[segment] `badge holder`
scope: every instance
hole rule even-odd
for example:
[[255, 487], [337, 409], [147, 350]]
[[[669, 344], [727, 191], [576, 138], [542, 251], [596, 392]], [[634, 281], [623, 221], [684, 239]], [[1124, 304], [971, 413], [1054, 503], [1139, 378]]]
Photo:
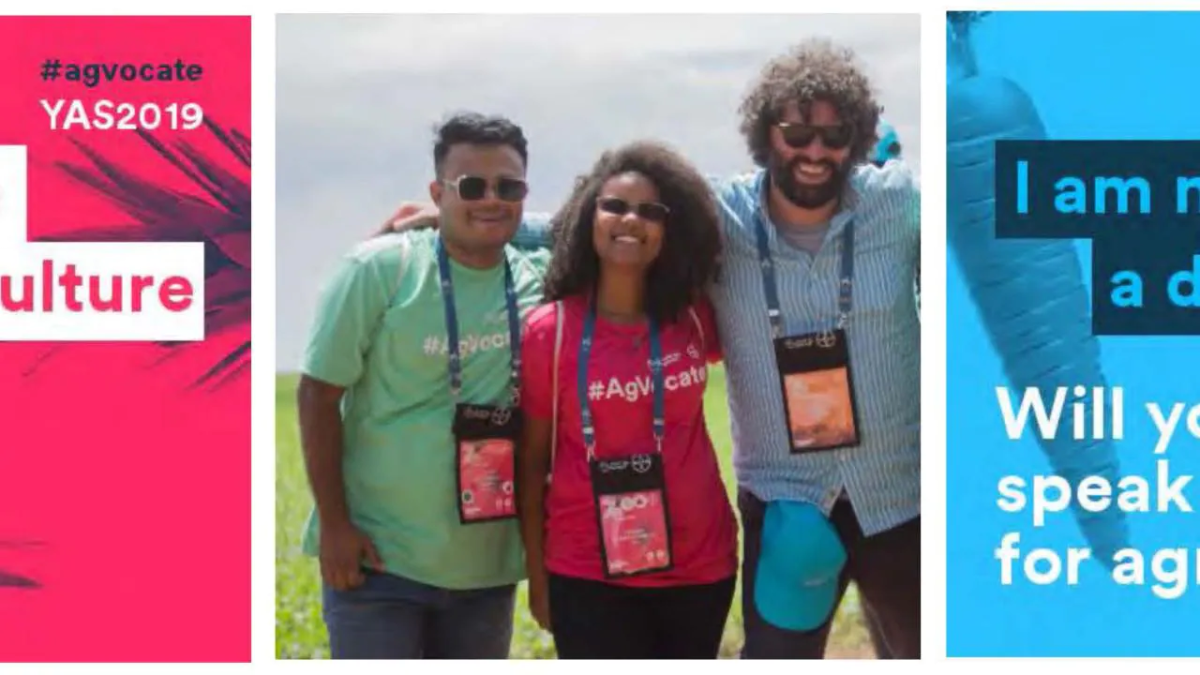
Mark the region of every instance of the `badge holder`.
[[857, 408], [850, 365], [846, 333], [842, 327], [832, 330], [776, 339], [774, 344], [791, 453], [809, 453], [857, 446], [859, 441]]
[[598, 459], [595, 453], [595, 433], [587, 392], [587, 370], [595, 319], [594, 305], [586, 318], [579, 356], [578, 390], [583, 429], [599, 536], [599, 544], [605, 579], [611, 580], [669, 571], [674, 564], [662, 447], [665, 425], [664, 412], [665, 406], [660, 337], [656, 323], [652, 319], [650, 327], [650, 360], [654, 391], [654, 447], [624, 456]]
[[673, 568], [671, 531], [661, 451], [613, 459], [598, 460], [589, 452], [589, 463], [605, 578], [616, 579], [666, 571]]
[[449, 362], [450, 388], [455, 407], [452, 429], [455, 447], [456, 499], [460, 523], [465, 525], [517, 518], [516, 471], [516, 444], [520, 438], [522, 423], [519, 382], [521, 364], [519, 326], [515, 289], [509, 264], [505, 259], [505, 290], [512, 356], [510, 370], [511, 403], [507, 406], [465, 404], [460, 401], [462, 386], [462, 371], [457, 319], [454, 304], [453, 285], [446, 252], [439, 237], [437, 251], [449, 346]]
[[459, 404], [456, 408], [453, 430], [457, 452], [456, 473], [460, 522], [468, 524], [513, 518], [517, 516], [515, 486], [516, 464], [516, 443], [521, 431], [521, 415], [518, 409], [508, 407], [467, 405]]

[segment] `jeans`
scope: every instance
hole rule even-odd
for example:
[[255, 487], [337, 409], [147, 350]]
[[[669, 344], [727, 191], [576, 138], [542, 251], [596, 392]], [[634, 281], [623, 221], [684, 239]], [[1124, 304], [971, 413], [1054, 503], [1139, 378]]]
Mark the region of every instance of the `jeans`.
[[636, 588], [550, 574], [548, 584], [551, 625], [559, 659], [714, 659], [718, 657], [723, 632], [735, 589], [736, 575], [715, 583], [669, 587]]
[[339, 591], [326, 585], [323, 589], [323, 613], [329, 636], [333, 659], [504, 659], [508, 657], [513, 630], [515, 585], [465, 591], [441, 589], [391, 574], [364, 570], [365, 584], [351, 590]]
[[[919, 659], [921, 638], [920, 622], [921, 572], [920, 565], [921, 533], [919, 516], [892, 529], [869, 537], [863, 535], [849, 500], [838, 500], [830, 517], [847, 552], [847, 561], [840, 578], [838, 604], [851, 579], [857, 584], [873, 642], [882, 650], [881, 657], [892, 659]], [[765, 504], [750, 492], [739, 489], [739, 509], [742, 514], [744, 535], [743, 578], [743, 610], [746, 638], [742, 659], [822, 659], [835, 611], [822, 626], [810, 631], [793, 631], [780, 628], [765, 621], [758, 612], [753, 597]]]

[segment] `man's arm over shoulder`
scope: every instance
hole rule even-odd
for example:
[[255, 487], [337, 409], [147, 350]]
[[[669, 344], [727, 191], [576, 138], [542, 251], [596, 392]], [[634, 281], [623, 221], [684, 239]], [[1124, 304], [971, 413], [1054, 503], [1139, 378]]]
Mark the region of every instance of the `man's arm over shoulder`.
[[879, 207], [887, 210], [889, 219], [898, 223], [919, 241], [921, 193], [920, 188], [920, 178], [913, 165], [903, 160], [891, 159], [881, 167], [867, 166], [859, 176], [871, 198]]
[[748, 172], [726, 176], [705, 175], [709, 186], [713, 193], [721, 219], [722, 235], [727, 237], [731, 233], [748, 227], [752, 222], [750, 218], [760, 207], [759, 195], [761, 171]]
[[[436, 204], [421, 202], [404, 202], [396, 213], [386, 219], [383, 223], [371, 236], [375, 238], [390, 236], [397, 233], [435, 229], [439, 227], [438, 219], [439, 210]], [[544, 212], [526, 212], [523, 217], [511, 242], [514, 247], [522, 251], [533, 252], [548, 250], [552, 247], [552, 215]]]
[[525, 212], [521, 222], [511, 243], [515, 247], [524, 251], [533, 252], [552, 249], [552, 214], [544, 212]]

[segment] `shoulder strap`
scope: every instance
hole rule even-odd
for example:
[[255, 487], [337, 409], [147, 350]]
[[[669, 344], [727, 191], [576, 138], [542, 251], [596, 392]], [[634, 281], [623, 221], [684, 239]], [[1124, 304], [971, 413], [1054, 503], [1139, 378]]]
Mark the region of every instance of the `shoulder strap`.
[[414, 254], [414, 249], [408, 236], [398, 237], [397, 247], [400, 249], [400, 260], [395, 277], [391, 280], [392, 284], [389, 294], [389, 305], [394, 303], [396, 296], [403, 285], [404, 279], [410, 265], [411, 258]]
[[548, 483], [553, 473], [557, 439], [558, 403], [559, 394], [558, 387], [559, 356], [561, 349], [563, 326], [562, 315], [563, 309], [561, 300], [555, 303], [556, 326], [552, 376], [552, 425], [550, 453], [550, 470], [547, 476]]
[[688, 311], [700, 336], [702, 349], [706, 355], [707, 353], [706, 338], [702, 324], [694, 308], [694, 307], [689, 306]]

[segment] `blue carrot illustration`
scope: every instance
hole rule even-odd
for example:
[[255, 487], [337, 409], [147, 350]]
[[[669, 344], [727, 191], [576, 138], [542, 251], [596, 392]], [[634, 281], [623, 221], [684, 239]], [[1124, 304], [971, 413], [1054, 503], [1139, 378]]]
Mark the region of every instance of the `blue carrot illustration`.
[[[1098, 341], [1091, 333], [1090, 304], [1082, 267], [1072, 242], [1065, 240], [1002, 240], [995, 238], [995, 140], [1040, 140], [1047, 137], [1039, 111], [1028, 93], [1010, 79], [979, 72], [969, 32], [987, 12], [948, 12], [947, 167], [947, 225], [950, 246], [993, 347], [999, 355], [1016, 402], [1026, 387], [1039, 387], [1044, 401], [1052, 401], [1056, 387], [1106, 386]], [[1075, 486], [1088, 475], [1104, 476], [1114, 487], [1119, 479], [1119, 461], [1112, 441], [1079, 441], [1062, 432], [1054, 440], [1038, 439], [1053, 471]], [[1123, 513], [1114, 506], [1100, 514], [1087, 511], [1075, 505], [1075, 518], [1096, 559], [1112, 568], [1112, 554], [1127, 545], [1128, 531]], [[1074, 419], [1069, 406], [1065, 406], [1059, 428], [1072, 430]], [[969, 446], [949, 447], [948, 452], [973, 452]], [[1092, 429], [1089, 418], [1083, 428]]]

